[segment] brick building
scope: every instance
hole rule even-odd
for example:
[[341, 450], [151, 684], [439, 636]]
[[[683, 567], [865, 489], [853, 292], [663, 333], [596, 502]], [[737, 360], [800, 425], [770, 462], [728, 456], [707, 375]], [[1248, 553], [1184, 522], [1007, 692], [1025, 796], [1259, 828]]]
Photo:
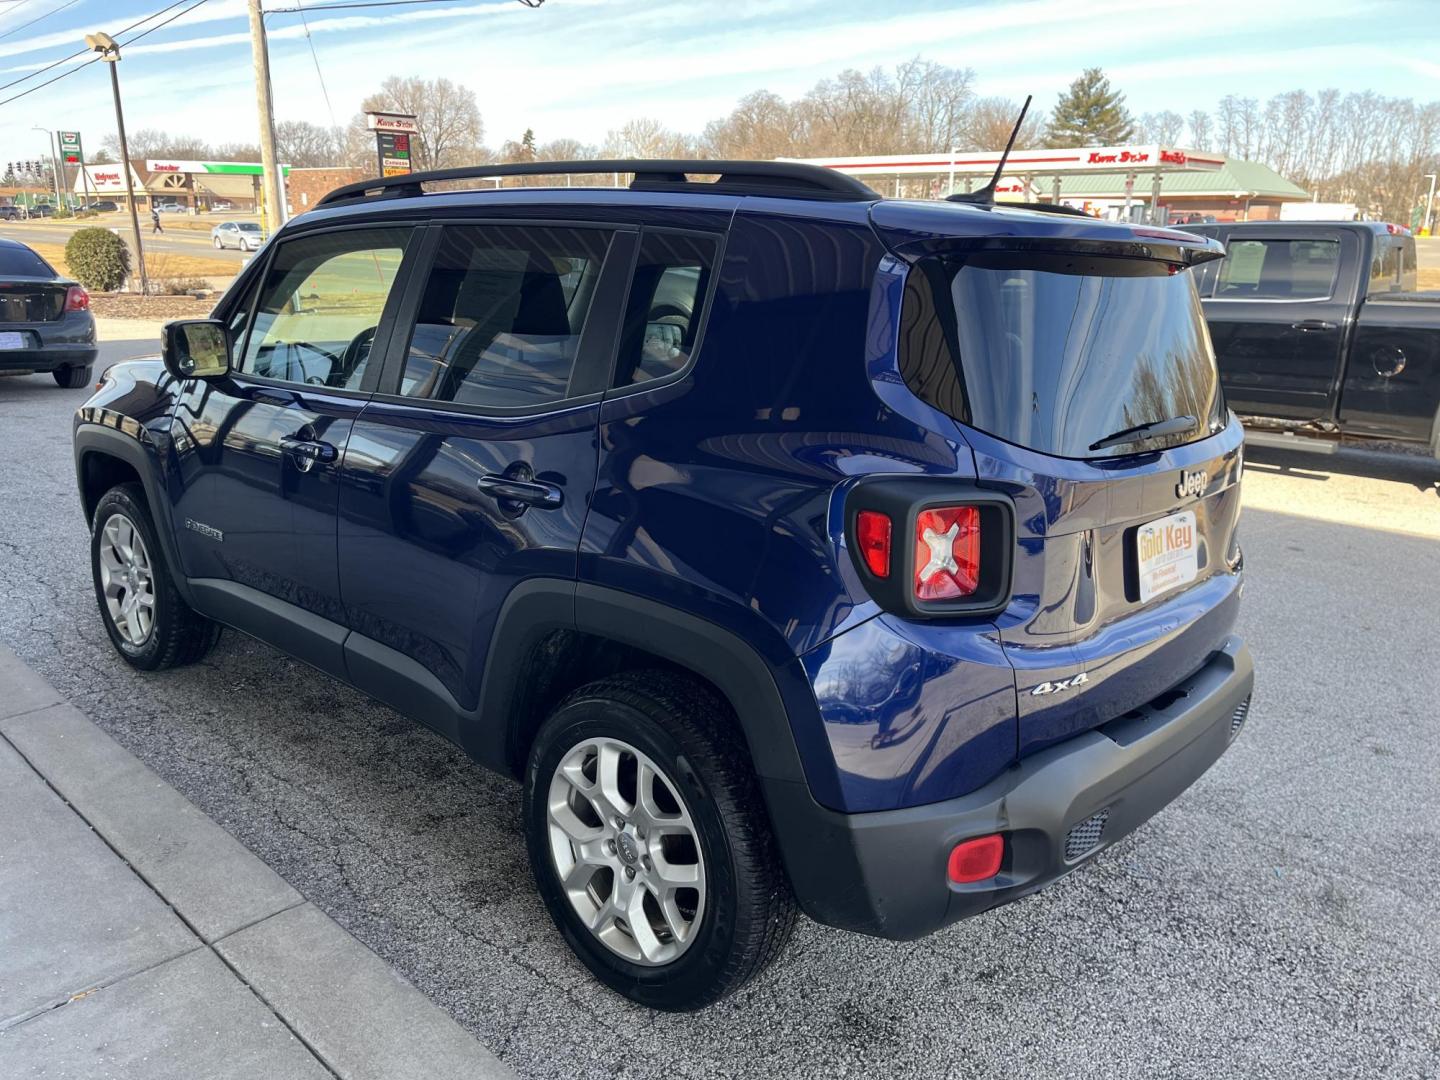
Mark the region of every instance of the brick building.
[[291, 168], [286, 181], [287, 208], [289, 216], [297, 216], [314, 207], [324, 195], [338, 187], [375, 176], [374, 170], [356, 167], [338, 166], [308, 168]]

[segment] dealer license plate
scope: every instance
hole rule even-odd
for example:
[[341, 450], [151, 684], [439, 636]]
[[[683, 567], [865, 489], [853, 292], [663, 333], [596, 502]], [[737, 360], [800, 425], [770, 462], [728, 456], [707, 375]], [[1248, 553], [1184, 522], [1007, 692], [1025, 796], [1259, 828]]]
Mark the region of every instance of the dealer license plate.
[[1194, 511], [1184, 511], [1143, 525], [1138, 529], [1136, 538], [1140, 596], [1142, 602], [1193, 581], [1198, 574], [1198, 544]]
[[0, 350], [18, 350], [26, 347], [25, 335], [17, 332], [0, 332]]

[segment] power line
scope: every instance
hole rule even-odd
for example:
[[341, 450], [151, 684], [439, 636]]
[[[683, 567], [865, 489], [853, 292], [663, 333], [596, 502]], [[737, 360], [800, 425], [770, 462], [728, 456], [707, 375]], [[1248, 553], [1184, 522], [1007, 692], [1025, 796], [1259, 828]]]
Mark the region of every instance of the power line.
[[308, 21], [305, 16], [303, 5], [300, 10], [301, 21], [305, 36], [311, 52], [319, 83], [331, 123], [332, 130], [339, 131], [319, 61], [313, 38], [308, 26]]
[[[22, 24], [0, 34], [1, 39], [11, 36], [38, 22], [70, 7], [80, 0], [66, 0], [68, 1]], [[22, 3], [26, 0], [18, 0]]]
[[[0, 101], [0, 106], [10, 103], [76, 73], [101, 60], [100, 55], [95, 57], [60, 73], [54, 77]], [[120, 44], [122, 48], [142, 39], [202, 5], [208, 0], [196, 0], [187, 7], [159, 23], [145, 30]], [[127, 26], [118, 33], [122, 34], [184, 4], [186, 0], [178, 0], [168, 6]], [[56, 63], [75, 59], [91, 50], [86, 49], [76, 53]], [[24, 78], [29, 78], [38, 72]], [[26, 81], [22, 79], [15, 82]], [[11, 83], [5, 86], [15, 85]]]
[[[346, 2], [335, 2], [311, 5], [303, 10], [310, 12], [329, 10], [401, 6], [429, 3], [461, 2], [461, 0], [346, 0]], [[289, 7], [285, 8], [266, 8], [265, 14], [297, 13], [301, 11], [301, 7]], [[528, 7], [538, 7], [544, 0], [519, 0]]]
[[[59, 65], [88, 54], [92, 50], [84, 48], [66, 57], [62, 58], [10, 82], [0, 85], [0, 91], [29, 80]], [[187, 0], [178, 0], [155, 13], [137, 21], [118, 32], [122, 34], [171, 10], [182, 5]]]

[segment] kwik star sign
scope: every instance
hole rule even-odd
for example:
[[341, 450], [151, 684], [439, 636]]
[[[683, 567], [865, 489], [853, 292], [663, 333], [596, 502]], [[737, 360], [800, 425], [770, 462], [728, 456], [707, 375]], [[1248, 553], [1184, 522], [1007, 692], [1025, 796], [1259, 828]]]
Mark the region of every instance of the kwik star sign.
[[381, 178], [407, 174], [413, 171], [410, 140], [418, 130], [414, 114], [366, 113], [368, 128], [376, 132], [377, 144], [377, 155]]

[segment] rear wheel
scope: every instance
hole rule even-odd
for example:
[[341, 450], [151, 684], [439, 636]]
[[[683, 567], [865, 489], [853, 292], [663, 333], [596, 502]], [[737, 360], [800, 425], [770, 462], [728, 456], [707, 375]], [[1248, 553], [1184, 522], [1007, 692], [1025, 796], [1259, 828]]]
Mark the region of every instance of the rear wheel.
[[579, 689], [561, 704], [537, 734], [526, 773], [526, 829], [531, 861], [541, 895], [568, 944], [597, 977], [624, 996], [649, 1007], [669, 1011], [695, 1010], [733, 993], [779, 955], [795, 924], [796, 908], [776, 852], [753, 771], [726, 704], [699, 683], [665, 672], [640, 672], [601, 680]]
[[60, 387], [68, 389], [78, 389], [86, 386], [93, 380], [93, 366], [87, 365], [71, 365], [57, 368], [52, 371], [52, 376]]
[[221, 249], [223, 246], [221, 239], [217, 236], [212, 238], [213, 246], [217, 249]]
[[218, 640], [219, 625], [194, 612], [176, 590], [143, 496], [143, 489], [136, 483], [114, 487], [100, 499], [93, 518], [91, 550], [94, 585], [102, 619], [114, 647], [129, 664], [143, 670], [156, 670], [192, 663], [202, 658]]

